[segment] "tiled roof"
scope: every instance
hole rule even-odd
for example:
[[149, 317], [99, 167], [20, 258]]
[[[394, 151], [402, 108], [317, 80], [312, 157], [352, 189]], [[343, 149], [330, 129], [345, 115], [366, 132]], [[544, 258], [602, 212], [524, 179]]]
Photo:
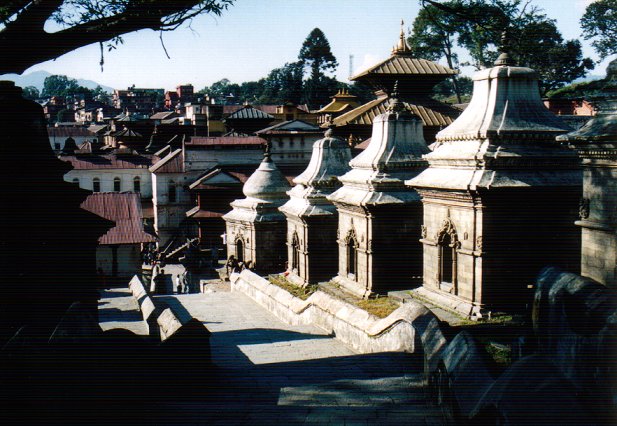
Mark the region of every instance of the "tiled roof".
[[243, 136], [238, 137], [236, 136], [228, 137], [223, 136], [219, 137], [193, 137], [184, 145], [189, 146], [217, 146], [240, 145], [266, 145], [266, 140], [260, 137], [255, 136], [241, 137]]
[[258, 109], [250, 106], [245, 106], [245, 107], [234, 112], [225, 118], [228, 120], [274, 120], [273, 116]]
[[416, 58], [406, 55], [392, 55], [387, 59], [352, 77], [351, 80], [356, 80], [368, 75], [383, 74], [395, 75], [399, 74], [410, 75], [437, 75], [450, 76], [458, 73], [451, 69], [430, 61], [424, 59]]
[[118, 156], [115, 154], [95, 154], [93, 155], [87, 155], [83, 156], [79, 155], [62, 155], [58, 157], [61, 161], [70, 163], [75, 170], [87, 170], [110, 169], [130, 169], [147, 168], [151, 166], [153, 162], [153, 156], [148, 154], [141, 154], [126, 156]]
[[321, 133], [322, 131], [318, 126], [306, 122], [301, 120], [292, 120], [279, 123], [256, 132], [257, 135], [264, 134], [270, 134], [291, 133], [289, 132], [298, 133]]
[[[422, 119], [424, 126], [433, 126], [440, 127], [450, 125], [461, 112], [448, 105], [427, 97], [419, 97], [410, 102], [404, 102], [404, 105], [414, 114], [418, 116]], [[389, 98], [384, 96], [369, 102], [361, 106], [338, 117], [334, 118], [333, 122], [335, 126], [343, 126], [351, 124], [358, 125], [372, 125], [374, 119], [377, 115], [385, 113], [386, 109], [389, 104]]]
[[141, 204], [138, 193], [130, 192], [117, 193], [94, 193], [89, 195], [80, 207], [101, 217], [115, 222], [115, 226], [97, 240], [102, 245], [119, 244], [134, 244], [152, 242], [158, 240], [153, 236], [145, 232], [143, 228]]
[[92, 137], [96, 135], [85, 127], [48, 127], [48, 135], [51, 137], [65, 137], [63, 138], [72, 137]]
[[149, 170], [154, 173], [184, 173], [184, 164], [182, 154], [182, 149], [177, 149], [166, 156], [152, 166]]

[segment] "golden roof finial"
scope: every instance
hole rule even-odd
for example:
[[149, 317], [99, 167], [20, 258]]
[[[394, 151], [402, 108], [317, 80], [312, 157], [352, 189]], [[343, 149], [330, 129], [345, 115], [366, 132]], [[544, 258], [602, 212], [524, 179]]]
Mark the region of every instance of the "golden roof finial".
[[399, 39], [398, 43], [392, 50], [392, 54], [409, 54], [411, 51], [405, 39], [404, 26], [404, 22], [405, 21], [401, 20], [401, 27]]

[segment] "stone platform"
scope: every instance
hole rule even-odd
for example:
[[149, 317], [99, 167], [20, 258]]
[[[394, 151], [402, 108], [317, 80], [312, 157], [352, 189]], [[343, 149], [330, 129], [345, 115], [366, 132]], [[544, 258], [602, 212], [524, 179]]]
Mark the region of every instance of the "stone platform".
[[[202, 294], [163, 296], [154, 298], [178, 309], [183, 309], [202, 322], [212, 332], [211, 341], [212, 358], [221, 379], [213, 389], [204, 384], [203, 398], [177, 398], [149, 405], [144, 397], [144, 407], [134, 407], [138, 415], [126, 415], [138, 423], [165, 424], [371, 424], [433, 424], [448, 424], [440, 410], [427, 404], [422, 383], [422, 359], [420, 355], [392, 352], [358, 354], [320, 329], [307, 325], [286, 325], [243, 294], [229, 291], [229, 284], [207, 284]], [[131, 294], [121, 288], [104, 292], [100, 308], [108, 310], [101, 316], [102, 328], [127, 327], [139, 332], [135, 327], [137, 319], [130, 314], [134, 308], [126, 298]], [[183, 368], [179, 358], [178, 369]]]

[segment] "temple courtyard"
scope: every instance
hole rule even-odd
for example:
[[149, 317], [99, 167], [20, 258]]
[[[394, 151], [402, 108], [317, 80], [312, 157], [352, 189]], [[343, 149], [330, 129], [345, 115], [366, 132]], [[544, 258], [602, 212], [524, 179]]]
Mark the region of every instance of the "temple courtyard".
[[[313, 326], [291, 326], [282, 322], [242, 293], [230, 291], [230, 284], [214, 280], [203, 281], [205, 292], [197, 294], [159, 296], [155, 298], [157, 304], [165, 303], [177, 311], [185, 310], [205, 325], [212, 334], [210, 339], [212, 359], [218, 379], [212, 387], [204, 383], [203, 397], [184, 398], [182, 393], [140, 411], [139, 420], [145, 423], [160, 422], [167, 424], [356, 424], [415, 424], [440, 425], [449, 423], [439, 408], [428, 403], [422, 383], [422, 355], [397, 352], [358, 354], [332, 336]], [[123, 328], [146, 337], [147, 331], [135, 300], [127, 288], [111, 288], [103, 291], [99, 306], [100, 325], [104, 329]], [[177, 369], [184, 369], [183, 359], [177, 359]]]

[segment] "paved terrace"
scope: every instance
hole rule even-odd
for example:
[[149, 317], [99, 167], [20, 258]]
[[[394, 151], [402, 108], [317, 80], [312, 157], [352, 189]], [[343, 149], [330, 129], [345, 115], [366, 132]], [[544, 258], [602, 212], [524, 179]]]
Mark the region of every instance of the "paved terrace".
[[[425, 425], [438, 425], [446, 423], [439, 409], [425, 404], [425, 394], [420, 381], [422, 361], [420, 356], [401, 353], [357, 354], [331, 336], [312, 326], [290, 326], [283, 323], [243, 294], [229, 291], [229, 284], [210, 282], [202, 294], [158, 297], [177, 309], [185, 309], [194, 317], [202, 321], [212, 333], [211, 346], [213, 361], [219, 369], [221, 388], [204, 389], [204, 400], [182, 400], [182, 396], [150, 413], [153, 421], [158, 424], [320, 424], [397, 425], [402, 424]], [[139, 334], [146, 333], [135, 303], [127, 289], [113, 289], [104, 292], [99, 308], [101, 325], [104, 329], [125, 328]], [[178, 368], [182, 368], [182, 360], [178, 359]]]

